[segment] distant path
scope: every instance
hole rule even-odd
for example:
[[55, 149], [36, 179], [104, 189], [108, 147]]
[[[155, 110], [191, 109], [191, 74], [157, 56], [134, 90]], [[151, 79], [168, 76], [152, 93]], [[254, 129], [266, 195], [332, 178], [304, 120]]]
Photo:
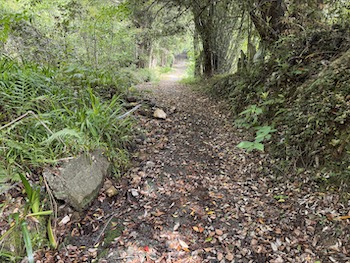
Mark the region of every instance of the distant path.
[[161, 80], [168, 81], [176, 82], [181, 80], [181, 79], [185, 77], [186, 73], [186, 61], [184, 60], [179, 60], [174, 63], [172, 71], [167, 74], [162, 75]]
[[145, 137], [138, 140], [138, 144], [134, 159], [133, 167], [123, 180], [125, 193], [116, 200], [122, 214], [117, 218], [124, 227], [122, 235], [116, 239], [114, 248], [112, 248], [106, 262], [240, 262], [244, 263], [267, 262], [273, 263], [294, 262], [350, 262], [349, 254], [349, 227], [346, 220], [331, 222], [326, 217], [330, 214], [335, 217], [347, 214], [349, 209], [338, 204], [336, 195], [331, 194], [325, 195], [317, 192], [317, 187], [310, 179], [310, 175], [301, 175], [295, 179], [286, 174], [281, 174], [265, 154], [255, 153], [249, 155], [235, 146], [242, 140], [242, 135], [232, 127], [232, 120], [224, 102], [215, 101], [176, 82], [183, 76], [185, 63], [176, 64], [174, 71], [164, 76], [158, 85], [146, 84], [139, 87], [140, 91], [147, 91], [144, 96], [156, 105], [151, 109], [162, 108], [168, 115], [166, 120], [158, 120], [147, 114], [137, 115], [139, 127], [145, 131]]

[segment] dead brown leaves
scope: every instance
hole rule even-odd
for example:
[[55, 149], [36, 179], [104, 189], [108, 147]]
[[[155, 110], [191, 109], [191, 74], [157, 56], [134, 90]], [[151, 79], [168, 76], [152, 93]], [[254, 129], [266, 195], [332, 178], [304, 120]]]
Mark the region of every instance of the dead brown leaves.
[[[167, 110], [176, 107], [176, 111], [169, 111], [167, 120], [156, 120], [149, 116], [137, 115], [139, 126], [146, 136], [138, 141], [133, 167], [121, 181], [106, 183], [105, 188], [118, 190], [113, 196], [103, 190], [92, 209], [83, 214], [74, 215], [73, 211], [60, 212], [58, 234], [60, 241], [71, 239], [75, 241], [58, 251], [38, 251], [38, 262], [152, 262], [166, 263], [181, 262], [268, 262], [272, 263], [293, 262], [348, 262], [350, 250], [350, 219], [349, 206], [342, 204], [337, 193], [320, 193], [311, 176], [307, 173], [296, 176], [276, 174], [272, 169], [274, 163], [267, 155], [247, 154], [235, 147], [243, 135], [231, 127], [231, 121], [221, 102], [215, 102], [182, 86], [171, 82], [148, 88], [153, 90], [152, 100], [157, 99], [157, 106]], [[107, 242], [108, 233], [119, 225], [123, 227], [122, 231]], [[98, 258], [102, 250], [107, 254]]]

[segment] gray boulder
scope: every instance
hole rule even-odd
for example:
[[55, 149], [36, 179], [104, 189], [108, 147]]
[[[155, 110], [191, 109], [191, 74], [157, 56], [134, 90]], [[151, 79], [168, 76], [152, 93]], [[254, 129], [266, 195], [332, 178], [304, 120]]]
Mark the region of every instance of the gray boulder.
[[59, 168], [54, 170], [52, 169], [47, 169], [43, 172], [46, 179], [56, 198], [65, 201], [78, 211], [84, 210], [97, 196], [101, 187], [102, 187], [105, 176], [109, 173], [110, 164], [105, 156], [104, 157], [100, 151], [94, 151], [96, 152], [83, 154], [65, 163]]

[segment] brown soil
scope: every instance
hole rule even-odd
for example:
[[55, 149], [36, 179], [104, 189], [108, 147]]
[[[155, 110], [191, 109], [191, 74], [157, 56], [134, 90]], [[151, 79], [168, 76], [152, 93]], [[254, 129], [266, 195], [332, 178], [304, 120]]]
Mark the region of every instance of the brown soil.
[[[120, 194], [109, 199], [103, 191], [93, 209], [80, 217], [71, 228], [81, 233], [74, 238], [76, 246], [70, 245], [61, 256], [75, 262], [89, 261], [98, 256], [97, 262], [294, 262], [350, 262], [348, 206], [341, 204], [336, 193], [321, 193], [309, 174], [304, 173], [296, 177], [278, 172], [273, 161], [266, 154], [254, 153], [249, 154], [235, 147], [245, 135], [233, 128], [233, 121], [225, 103], [217, 101], [176, 82], [185, 65], [180, 65], [175, 72], [167, 76], [157, 85], [146, 84], [139, 87], [145, 101], [151, 101], [150, 106], [134, 114], [143, 133], [135, 140], [137, 144], [133, 159], [133, 168], [115, 185]], [[155, 108], [162, 108], [168, 115], [166, 120], [154, 119], [151, 114]], [[85, 251], [80, 248], [84, 243]], [[102, 247], [105, 254], [100, 254]]]

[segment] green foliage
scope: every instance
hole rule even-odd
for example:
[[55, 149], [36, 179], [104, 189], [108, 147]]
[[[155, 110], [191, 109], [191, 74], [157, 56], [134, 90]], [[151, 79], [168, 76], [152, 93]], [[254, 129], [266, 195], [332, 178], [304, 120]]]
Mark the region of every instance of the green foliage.
[[[198, 85], [198, 90], [199, 88], [202, 92], [203, 90], [203, 88], [204, 84], [202, 83], [203, 81], [202, 79], [194, 77], [195, 76], [189, 76], [187, 77], [186, 77], [180, 80], [179, 83], [186, 85], [189, 85], [197, 87]], [[203, 84], [203, 86], [199, 86], [199, 84]]]
[[262, 114], [263, 113], [263, 109], [254, 104], [255, 105], [251, 105], [245, 110], [240, 113], [239, 116], [243, 116], [243, 118], [235, 120], [235, 125], [238, 127], [250, 128], [256, 126], [258, 123], [258, 116]]
[[264, 145], [262, 142], [270, 139], [271, 137], [271, 133], [277, 131], [270, 126], [263, 126], [261, 127], [255, 127], [256, 131], [255, 139], [253, 142], [247, 141], [243, 141], [237, 145], [238, 148], [245, 149], [249, 152], [253, 151], [254, 150], [264, 151]]
[[[45, 223], [43, 216], [52, 214], [52, 210], [45, 211], [41, 211], [44, 206], [40, 199], [40, 187], [35, 184], [30, 185], [29, 181], [27, 179], [24, 175], [20, 174], [21, 180], [24, 186], [25, 192], [27, 195], [27, 199], [26, 206], [24, 210], [21, 214], [17, 213], [11, 214], [14, 221], [11, 227], [0, 237], [0, 241], [10, 237], [16, 240], [13, 241], [18, 245], [19, 252], [14, 255], [10, 252], [8, 252], [1, 250], [0, 256], [5, 256], [10, 259], [11, 257], [16, 258], [16, 256], [21, 256], [22, 252], [20, 249], [22, 241], [23, 241], [27, 256], [29, 262], [34, 262], [34, 256], [33, 249], [37, 249], [46, 239], [45, 235], [46, 233], [42, 228], [38, 227], [34, 228], [29, 226], [29, 217], [35, 217], [40, 227], [40, 224]], [[32, 212], [31, 214], [28, 210], [29, 207]]]
[[256, 134], [255, 141], [257, 142], [261, 142], [265, 140], [269, 140], [271, 137], [271, 133], [272, 133], [278, 130], [274, 129], [270, 126], [264, 126], [260, 127], [255, 127], [256, 131], [257, 129]]
[[20, 174], [20, 177], [22, 182], [24, 186], [24, 188], [28, 198], [28, 201], [27, 201], [32, 211], [32, 213], [38, 213], [40, 210], [40, 189], [37, 185], [31, 186], [26, 178], [23, 174]]
[[163, 74], [168, 73], [172, 71], [172, 68], [170, 66], [167, 66], [159, 68], [159, 70], [158, 70], [160, 74]]
[[254, 150], [258, 150], [263, 152], [264, 150], [264, 145], [262, 143], [254, 141], [253, 142], [247, 141], [241, 141], [237, 146], [238, 148], [245, 149], [249, 152], [253, 151]]
[[[238, 148], [245, 149], [249, 152], [254, 150], [258, 150], [263, 152], [265, 149], [264, 144], [261, 142], [270, 140], [271, 136], [271, 133], [277, 131], [270, 126], [257, 126], [259, 123], [258, 117], [263, 114], [263, 108], [254, 104], [251, 105], [245, 110], [238, 115], [244, 117], [240, 119], [236, 119], [235, 126], [242, 128], [249, 129], [253, 127], [256, 131], [255, 139], [252, 142], [248, 141], [243, 141], [237, 145]], [[261, 96], [265, 99], [267, 98], [268, 94], [264, 94]]]
[[[0, 85], [0, 178], [2, 183], [18, 180], [18, 176], [23, 183], [27, 198], [27, 204], [22, 215], [13, 215], [16, 224], [3, 235], [0, 240], [7, 239], [16, 249], [13, 254], [2, 248], [0, 254], [1, 258], [14, 259], [23, 255], [22, 246], [26, 248], [29, 261], [33, 256], [33, 250], [49, 244], [55, 249], [57, 246], [50, 221], [45, 230], [42, 216], [51, 214], [53, 211], [43, 211], [44, 206], [41, 199], [40, 186], [31, 183], [22, 175], [29, 172], [40, 176], [43, 166], [57, 163], [60, 159], [77, 155], [84, 151], [89, 151], [99, 148], [105, 148], [106, 156], [114, 163], [115, 175], [119, 175], [121, 171], [128, 163], [128, 154], [126, 148], [132, 122], [127, 118], [119, 118], [123, 113], [123, 102], [120, 98], [123, 94], [123, 89], [116, 86], [110, 86], [114, 80], [110, 80], [109, 74], [102, 75], [96, 75], [98, 86], [88, 88], [84, 85], [92, 86], [92, 82], [87, 78], [78, 75], [80, 71], [74, 70], [65, 73], [65, 79], [62, 72], [48, 67], [39, 66], [32, 63], [19, 63], [7, 56], [2, 56], [0, 60], [0, 70], [1, 74]], [[98, 93], [103, 93], [100, 87], [112, 89], [118, 95], [100, 97]], [[36, 217], [41, 222], [39, 227], [32, 228], [27, 218]], [[49, 240], [44, 236], [48, 232]]]
[[[234, 123], [240, 127], [253, 127], [267, 122], [278, 129], [279, 133], [273, 133], [271, 140], [275, 142], [270, 144], [269, 153], [280, 160], [280, 164], [292, 165], [295, 167], [322, 168], [322, 173], [333, 174], [329, 180], [336, 181], [349, 181], [349, 174], [348, 165], [350, 157], [349, 101], [349, 51], [350, 47], [349, 34], [349, 24], [344, 22], [344, 24], [326, 25], [313, 25], [299, 33], [280, 37], [276, 43], [263, 66], [257, 65], [245, 72], [237, 73], [212, 80], [212, 91], [215, 95], [227, 97], [232, 104], [232, 111], [240, 118]], [[263, 147], [255, 141], [240, 143], [241, 147], [250, 150]], [[257, 106], [262, 111], [256, 111]]]
[[1, 42], [5, 43], [8, 39], [9, 36], [12, 31], [12, 26], [22, 21], [28, 20], [29, 18], [26, 12], [18, 13], [7, 13], [0, 9], [0, 25], [2, 26], [0, 30], [0, 42]]
[[30, 236], [30, 234], [28, 228], [28, 224], [24, 221], [22, 221], [21, 224], [21, 228], [24, 241], [26, 249], [28, 260], [29, 263], [34, 263], [34, 257], [33, 253], [32, 242]]
[[279, 202], [285, 202], [285, 200], [289, 198], [288, 196], [281, 194], [277, 195], [274, 195], [274, 199], [278, 201]]
[[[126, 154], [121, 150], [127, 142], [131, 123], [127, 120], [117, 120], [118, 115], [122, 113], [122, 100], [115, 94], [109, 101], [104, 101], [90, 88], [85, 90], [78, 86], [76, 91], [59, 81], [60, 77], [53, 77], [54, 72], [29, 64], [19, 65], [7, 57], [1, 60], [2, 67], [7, 69], [0, 81], [0, 98], [1, 112], [0, 124], [6, 124], [23, 114], [22, 118], [0, 131], [1, 135], [1, 155], [6, 157], [3, 168], [6, 172], [7, 176], [11, 178], [19, 168], [9, 168], [16, 164], [24, 165], [22, 172], [26, 172], [25, 167], [39, 168], [46, 163], [52, 163], [61, 158], [74, 155], [87, 150], [91, 150], [97, 147], [104, 147], [109, 149], [111, 159], [116, 161], [117, 166], [126, 162]], [[76, 73], [71, 73], [67, 73], [68, 78]]]

